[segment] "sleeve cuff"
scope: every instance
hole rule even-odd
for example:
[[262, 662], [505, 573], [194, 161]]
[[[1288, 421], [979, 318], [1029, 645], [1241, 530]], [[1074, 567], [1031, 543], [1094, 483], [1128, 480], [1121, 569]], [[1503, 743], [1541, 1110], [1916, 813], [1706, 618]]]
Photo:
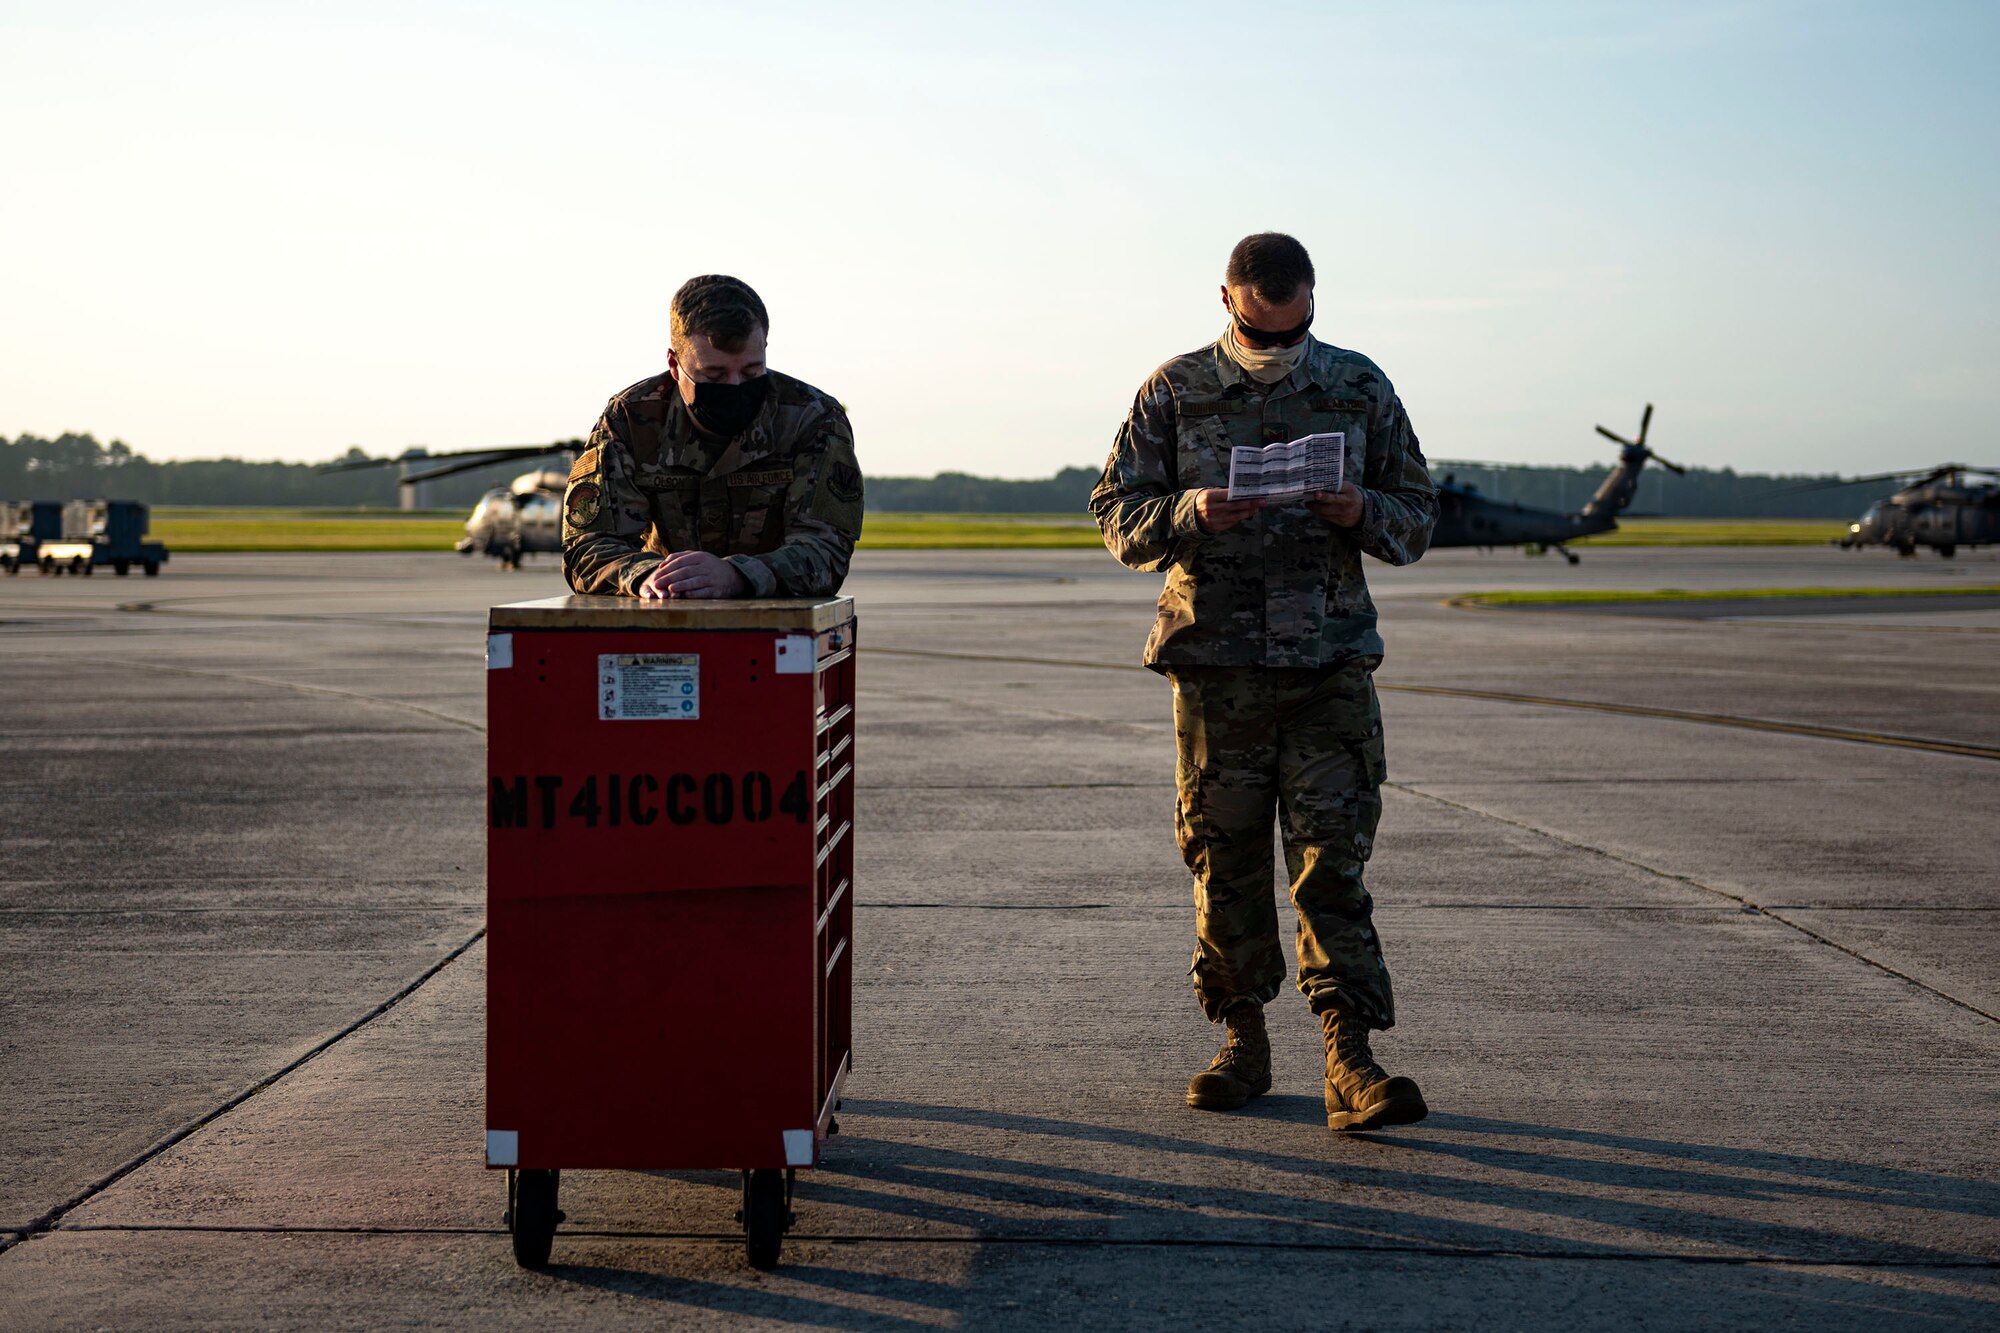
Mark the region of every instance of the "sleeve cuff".
[[749, 584], [751, 596], [765, 598], [773, 596], [777, 591], [777, 577], [766, 563], [752, 556], [739, 554], [726, 557], [726, 561], [740, 572]]
[[1363, 489], [1361, 493], [1363, 504], [1361, 517], [1353, 529], [1357, 541], [1364, 549], [1374, 546], [1381, 536], [1381, 515], [1377, 494], [1372, 490]]
[[642, 586], [664, 561], [660, 556], [649, 560], [637, 562], [626, 572], [623, 590], [625, 596], [640, 597]]
[[1180, 492], [1175, 501], [1171, 514], [1170, 526], [1175, 538], [1200, 541], [1212, 535], [1201, 527], [1197, 514], [1196, 503], [1197, 491], [1191, 489]]

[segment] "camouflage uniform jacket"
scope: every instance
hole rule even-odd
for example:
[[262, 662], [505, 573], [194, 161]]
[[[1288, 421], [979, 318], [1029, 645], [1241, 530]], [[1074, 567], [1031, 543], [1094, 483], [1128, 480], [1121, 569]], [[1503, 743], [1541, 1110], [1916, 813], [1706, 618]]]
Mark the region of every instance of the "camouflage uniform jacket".
[[[1132, 569], [1169, 571], [1145, 654], [1145, 664], [1163, 672], [1177, 666], [1325, 667], [1384, 651], [1359, 557], [1364, 551], [1396, 566], [1413, 562], [1426, 550], [1437, 516], [1437, 496], [1406, 414], [1387, 377], [1365, 356], [1310, 339], [1307, 352], [1287, 378], [1269, 386], [1256, 382], [1218, 344], [1169, 360], [1145, 382], [1120, 432], [1089, 504], [1111, 552]], [[1289, 440], [1320, 431], [1345, 434], [1344, 476], [1363, 493], [1363, 514], [1356, 528], [1339, 530], [1297, 502], [1269, 507], [1223, 533], [1206, 534], [1196, 520], [1195, 491], [1227, 485], [1231, 448]]]
[[750, 426], [723, 447], [721, 442], [697, 434], [672, 375], [662, 374], [637, 382], [611, 399], [570, 474], [563, 511], [563, 562], [568, 582], [577, 593], [637, 595], [639, 586], [669, 553], [700, 549], [724, 557], [747, 579], [751, 596], [820, 596], [838, 591], [862, 526], [862, 483], [847, 418], [835, 399], [798, 380], [772, 370], [769, 396]]

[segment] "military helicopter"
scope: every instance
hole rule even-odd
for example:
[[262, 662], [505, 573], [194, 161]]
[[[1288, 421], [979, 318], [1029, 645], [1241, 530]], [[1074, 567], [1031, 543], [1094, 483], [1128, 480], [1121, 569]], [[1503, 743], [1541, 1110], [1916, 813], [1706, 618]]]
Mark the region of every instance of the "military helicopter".
[[1565, 513], [1496, 500], [1479, 493], [1476, 486], [1458, 482], [1449, 473], [1439, 481], [1439, 516], [1430, 544], [1431, 548], [1521, 546], [1536, 556], [1555, 550], [1574, 566], [1580, 558], [1566, 547], [1571, 540], [1616, 529], [1616, 516], [1628, 507], [1637, 492], [1641, 473], [1648, 459], [1679, 475], [1686, 469], [1659, 456], [1645, 444], [1654, 405], [1644, 407], [1637, 440], [1629, 440], [1598, 424], [1595, 431], [1621, 445], [1619, 461], [1580, 511]]
[[1919, 545], [1934, 548], [1941, 558], [1951, 559], [1961, 545], [1968, 548], [2000, 543], [2000, 481], [1971, 481], [1970, 477], [2000, 478], [2000, 470], [1955, 463], [1928, 468], [1885, 473], [1792, 488], [1801, 492], [1840, 486], [1891, 481], [1906, 482], [1901, 489], [1872, 504], [1837, 541], [1844, 550], [1879, 545], [1895, 548], [1903, 557], [1913, 557]]
[[580, 439], [546, 445], [507, 446], [432, 454], [412, 450], [397, 458], [344, 461], [321, 467], [322, 473], [398, 465], [405, 509], [415, 507], [416, 487], [425, 482], [509, 461], [539, 458], [560, 458], [560, 467], [523, 472], [504, 487], [491, 488], [479, 499], [466, 523], [466, 535], [454, 545], [461, 554], [481, 553], [498, 559], [502, 569], [518, 569], [523, 554], [561, 552], [561, 504], [571, 462], [586, 447]]

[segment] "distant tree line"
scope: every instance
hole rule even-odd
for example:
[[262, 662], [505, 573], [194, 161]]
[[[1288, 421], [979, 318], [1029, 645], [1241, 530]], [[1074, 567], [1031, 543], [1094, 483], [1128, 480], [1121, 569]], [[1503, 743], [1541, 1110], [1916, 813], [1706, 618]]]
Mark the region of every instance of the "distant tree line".
[[[154, 462], [116, 439], [106, 446], [90, 435], [65, 434], [50, 440], [24, 434], [10, 442], [0, 437], [0, 498], [62, 500], [80, 498], [134, 499], [153, 504], [396, 508], [398, 497], [395, 467], [323, 474], [315, 464], [224, 459]], [[1843, 517], [1856, 513], [1888, 486], [1856, 486], [1793, 494], [1788, 489], [1831, 476], [1777, 476], [1695, 468], [1680, 476], [1649, 466], [1630, 513], [1696, 517]], [[1099, 474], [1096, 468], [1069, 467], [1041, 480], [1006, 480], [947, 471], [931, 478], [868, 476], [866, 506], [875, 511], [954, 513], [1080, 513]], [[1440, 460], [1431, 464], [1434, 477], [1451, 477], [1497, 499], [1564, 511], [1578, 509], [1602, 482], [1609, 467], [1501, 466]], [[433, 507], [469, 508], [483, 492], [533, 466], [517, 461], [428, 483], [424, 502]], [[369, 456], [352, 448], [335, 461], [361, 461]]]
[[[1628, 513], [1693, 517], [1845, 517], [1859, 512], [1871, 499], [1891, 488], [1856, 486], [1794, 494], [1789, 489], [1812, 482], [1835, 480], [1832, 476], [1775, 476], [1693, 468], [1679, 476], [1649, 465]], [[954, 513], [1075, 513], [1085, 509], [1099, 470], [1071, 466], [1047, 480], [1020, 481], [987, 479], [960, 473], [942, 473], [933, 478], [867, 477], [867, 505], [870, 510]], [[1528, 465], [1508, 466], [1438, 461], [1431, 468], [1434, 479], [1450, 477], [1496, 499], [1565, 512], [1581, 508], [1608, 475], [1609, 465], [1580, 468]]]
[[1085, 509], [1099, 474], [1098, 470], [1070, 466], [1043, 480], [1008, 480], [983, 478], [960, 472], [944, 472], [930, 478], [867, 476], [864, 487], [867, 509], [894, 512], [973, 513], [1078, 513]]
[[[1849, 486], [1794, 493], [1795, 487], [1837, 480], [1834, 475], [1770, 475], [1690, 467], [1683, 476], [1648, 463], [1628, 514], [1685, 517], [1760, 517], [1835, 518], [1856, 515], [1874, 498], [1889, 492], [1891, 486]], [[1610, 472], [1610, 463], [1591, 467], [1519, 466], [1433, 460], [1430, 471], [1435, 479], [1451, 478], [1496, 499], [1565, 512], [1573, 511], [1585, 504]]]
[[[54, 500], [89, 498], [131, 499], [157, 505], [398, 508], [397, 467], [322, 474], [321, 464], [221, 459], [154, 462], [118, 440], [103, 445], [90, 435], [65, 434], [50, 440], [24, 434], [9, 443], [0, 437], [0, 498]], [[532, 466], [519, 461], [426, 484], [424, 500], [429, 506], [470, 508], [482, 493]], [[363, 461], [369, 456], [357, 448], [329, 462]]]

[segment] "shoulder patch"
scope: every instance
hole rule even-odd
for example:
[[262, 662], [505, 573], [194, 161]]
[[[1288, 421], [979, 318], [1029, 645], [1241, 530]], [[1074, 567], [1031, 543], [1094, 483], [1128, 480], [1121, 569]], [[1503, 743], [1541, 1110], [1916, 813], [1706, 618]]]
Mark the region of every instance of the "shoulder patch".
[[570, 487], [566, 500], [565, 520], [574, 528], [586, 528], [594, 524], [601, 512], [601, 491], [596, 482], [587, 480], [575, 483]]
[[850, 504], [858, 502], [863, 498], [863, 485], [862, 476], [858, 467], [847, 463], [835, 461], [829, 465], [826, 481], [827, 490], [837, 499]]
[[582, 453], [573, 464], [569, 474], [569, 480], [573, 482], [582, 480], [595, 474], [599, 469], [601, 461], [601, 452], [599, 447], [593, 446]]

